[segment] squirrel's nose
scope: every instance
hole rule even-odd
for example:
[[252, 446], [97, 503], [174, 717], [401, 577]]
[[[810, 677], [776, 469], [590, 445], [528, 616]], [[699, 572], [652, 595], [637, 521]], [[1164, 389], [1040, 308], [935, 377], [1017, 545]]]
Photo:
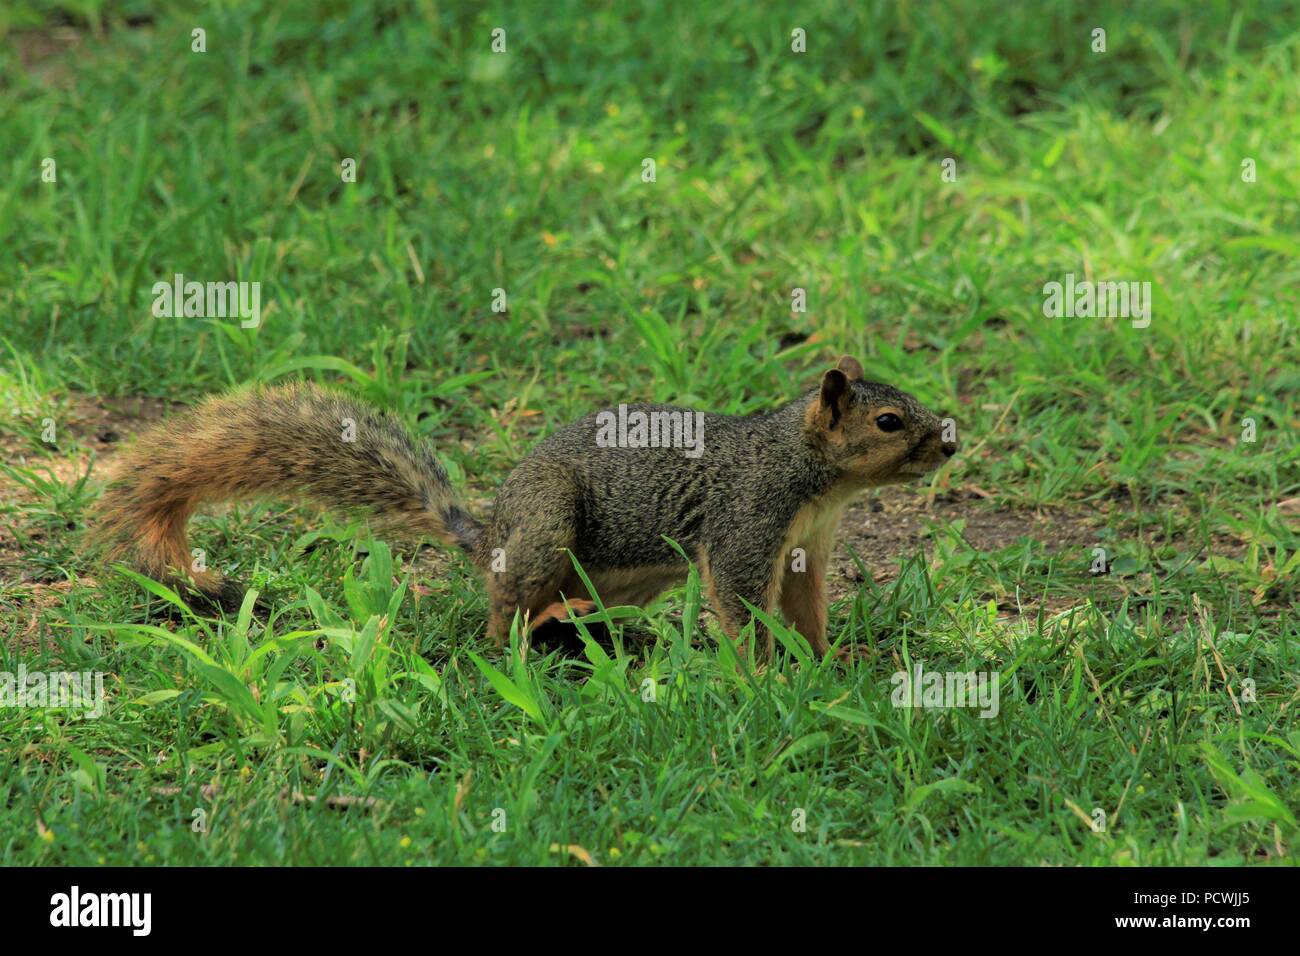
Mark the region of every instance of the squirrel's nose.
[[952, 457], [957, 451], [958, 447], [956, 442], [944, 442], [941, 446], [941, 450], [945, 457]]

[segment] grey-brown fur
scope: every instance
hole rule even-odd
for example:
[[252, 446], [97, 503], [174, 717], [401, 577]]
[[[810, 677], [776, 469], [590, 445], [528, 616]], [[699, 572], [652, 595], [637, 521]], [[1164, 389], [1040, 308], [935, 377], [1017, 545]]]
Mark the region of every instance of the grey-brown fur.
[[[823, 377], [822, 385], [773, 412], [743, 417], [704, 414], [701, 453], [694, 458], [682, 448], [600, 447], [596, 413], [545, 438], [507, 477], [487, 521], [481, 525], [463, 507], [431, 452], [392, 416], [329, 390], [306, 384], [238, 392], [210, 400], [140, 440], [102, 501], [96, 531], [111, 557], [131, 561], [152, 575], [182, 582], [210, 596], [229, 598], [229, 587], [215, 573], [189, 571], [184, 524], [202, 502], [262, 495], [311, 497], [325, 505], [370, 512], [384, 528], [459, 545], [471, 555], [489, 589], [489, 632], [502, 641], [517, 610], [535, 621], [560, 613], [556, 602], [592, 598], [570, 564], [571, 550], [607, 604], [646, 600], [685, 575], [686, 565], [664, 538], [673, 538], [700, 566], [725, 628], [734, 634], [747, 615], [744, 602], [793, 618], [819, 650], [825, 647], [824, 573], [839, 507], [859, 488], [917, 476], [941, 463], [956, 447], [941, 441], [939, 420], [912, 398], [889, 386], [861, 381], [861, 367], [848, 357]], [[790, 547], [806, 547], [813, 563], [810, 576], [798, 579], [783, 567]], [[631, 405], [626, 412], [690, 412], [673, 406]], [[903, 425], [882, 432], [882, 412], [902, 419]], [[344, 441], [349, 421], [355, 423], [355, 442]]]

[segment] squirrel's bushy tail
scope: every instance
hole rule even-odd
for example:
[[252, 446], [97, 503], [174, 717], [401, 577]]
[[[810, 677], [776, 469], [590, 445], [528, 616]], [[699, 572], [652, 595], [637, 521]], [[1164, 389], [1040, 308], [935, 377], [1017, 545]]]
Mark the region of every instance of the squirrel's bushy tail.
[[256, 497], [308, 497], [328, 506], [369, 513], [384, 530], [412, 536], [428, 536], [472, 551], [483, 529], [459, 503], [445, 472], [428, 449], [391, 414], [309, 383], [249, 389], [214, 397], [141, 437], [117, 462], [117, 475], [98, 504], [91, 534], [109, 561], [122, 561], [155, 578], [190, 585], [210, 597], [228, 599], [221, 576], [212, 570], [197, 570], [186, 539], [186, 524], [201, 503]]

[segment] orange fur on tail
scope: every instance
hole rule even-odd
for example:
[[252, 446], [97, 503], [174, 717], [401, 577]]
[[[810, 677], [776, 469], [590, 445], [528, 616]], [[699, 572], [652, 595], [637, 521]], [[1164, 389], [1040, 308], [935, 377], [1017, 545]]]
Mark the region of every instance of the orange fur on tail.
[[310, 497], [325, 505], [372, 513], [390, 530], [472, 549], [482, 529], [457, 500], [445, 472], [424, 444], [413, 438], [395, 417], [334, 392], [306, 383], [248, 390], [209, 399], [187, 413], [142, 436], [131, 450], [118, 458], [115, 477], [97, 507], [91, 533], [107, 560], [124, 562], [150, 576], [228, 603], [233, 594], [219, 574], [196, 563], [186, 539], [186, 524], [202, 503], [254, 497]]

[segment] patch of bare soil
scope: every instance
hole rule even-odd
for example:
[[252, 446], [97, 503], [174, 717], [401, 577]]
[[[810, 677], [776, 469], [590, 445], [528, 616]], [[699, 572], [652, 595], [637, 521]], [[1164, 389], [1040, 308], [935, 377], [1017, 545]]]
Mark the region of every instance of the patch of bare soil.
[[1026, 536], [1055, 551], [1095, 545], [1097, 529], [1106, 523], [1102, 515], [1086, 509], [1030, 509], [998, 505], [974, 493], [953, 492], [930, 501], [914, 488], [893, 486], [882, 489], [877, 497], [860, 501], [849, 508], [842, 520], [832, 573], [827, 576], [832, 599], [839, 599], [863, 580], [845, 545], [851, 546], [879, 583], [893, 580], [899, 574], [898, 559], [922, 551], [929, 557], [933, 555], [933, 539], [927, 532], [931, 525], [964, 520], [963, 539], [976, 551], [989, 552], [1005, 548]]
[[68, 424], [75, 436], [94, 447], [99, 455], [115, 449], [118, 443], [185, 407], [184, 403], [142, 396], [107, 398], [79, 395], [73, 401], [73, 411]]
[[84, 34], [68, 25], [43, 29], [25, 30], [10, 33], [8, 40], [24, 71], [35, 81], [46, 86], [66, 87], [71, 85], [76, 52], [83, 43]]
[[103, 398], [74, 393], [67, 401], [66, 406], [54, 415], [58, 448], [75, 444], [83, 446], [75, 452], [59, 456], [47, 456], [32, 454], [29, 442], [20, 435], [0, 432], [0, 459], [11, 464], [21, 463], [29, 467], [49, 467], [61, 481], [82, 473], [90, 452], [100, 459], [110, 456], [122, 441], [142, 431], [185, 405], [181, 403], [146, 397]]

